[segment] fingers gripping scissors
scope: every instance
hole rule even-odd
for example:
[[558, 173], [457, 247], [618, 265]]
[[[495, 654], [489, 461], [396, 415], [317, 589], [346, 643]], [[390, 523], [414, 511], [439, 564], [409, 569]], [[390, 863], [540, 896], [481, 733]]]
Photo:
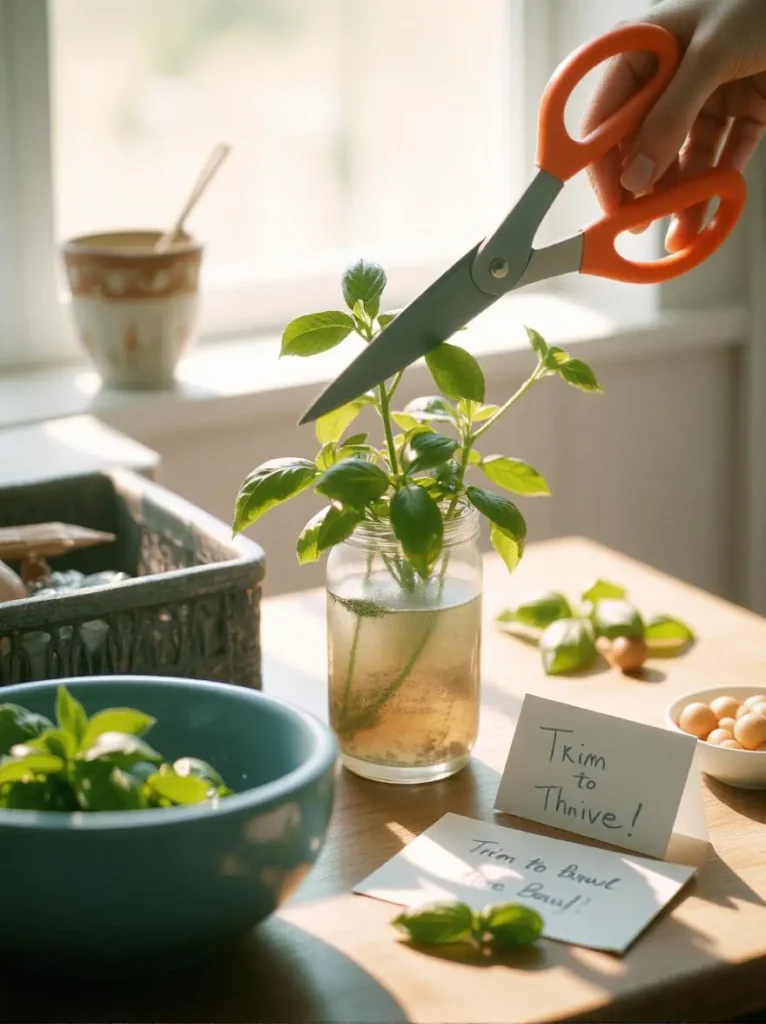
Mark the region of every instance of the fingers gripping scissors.
[[[740, 218], [747, 194], [743, 176], [734, 169], [714, 169], [628, 202], [572, 236], [542, 249], [533, 249], [534, 236], [566, 181], [631, 136], [676, 72], [681, 56], [676, 37], [657, 25], [623, 26], [579, 48], [557, 68], [542, 95], [538, 121], [537, 173], [519, 201], [493, 234], [470, 250], [427, 289], [412, 301], [321, 394], [299, 422], [310, 422], [348, 402], [409, 365], [455, 333], [504, 294], [528, 284], [574, 272], [637, 284], [659, 283], [680, 276], [705, 261], [726, 239]], [[564, 125], [564, 108], [575, 87], [589, 71], [605, 60], [628, 51], [649, 51], [657, 57], [656, 74], [634, 95], [582, 140], [571, 139]], [[620, 256], [615, 247], [616, 237], [630, 228], [660, 219], [717, 197], [720, 203], [712, 220], [686, 248], [652, 262], [633, 261]]]

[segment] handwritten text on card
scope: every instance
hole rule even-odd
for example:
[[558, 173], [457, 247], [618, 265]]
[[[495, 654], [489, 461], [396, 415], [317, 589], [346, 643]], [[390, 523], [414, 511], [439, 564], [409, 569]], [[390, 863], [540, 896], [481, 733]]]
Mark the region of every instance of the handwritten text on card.
[[[695, 738], [530, 695], [525, 697], [494, 806], [499, 810], [653, 856], [664, 857], [687, 783], [697, 783], [697, 796], [701, 804], [698, 779], [689, 777], [695, 749]], [[705, 830], [697, 822], [684, 833], [702, 839]]]

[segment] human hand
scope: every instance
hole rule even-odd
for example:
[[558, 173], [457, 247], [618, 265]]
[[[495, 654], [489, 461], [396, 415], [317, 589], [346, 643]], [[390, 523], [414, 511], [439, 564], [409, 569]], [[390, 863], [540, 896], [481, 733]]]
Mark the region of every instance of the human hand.
[[[684, 54], [675, 76], [652, 108], [624, 154], [615, 148], [588, 169], [592, 185], [603, 210], [611, 212], [632, 196], [647, 193], [659, 182], [677, 181], [716, 166], [744, 170], [766, 129], [766, 0], [664, 0], [639, 22], [659, 25], [676, 35]], [[654, 74], [655, 60], [649, 53], [632, 52], [611, 61], [587, 109], [582, 125], [584, 133], [592, 131]], [[707, 203], [680, 212], [671, 222], [665, 245], [670, 253], [687, 247], [704, 225]]]

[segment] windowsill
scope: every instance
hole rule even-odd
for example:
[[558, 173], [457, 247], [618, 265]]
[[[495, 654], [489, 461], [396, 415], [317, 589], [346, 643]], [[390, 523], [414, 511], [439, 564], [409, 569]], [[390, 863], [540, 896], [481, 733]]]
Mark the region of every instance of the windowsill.
[[[85, 364], [0, 377], [0, 428], [89, 412], [138, 439], [149, 439], [171, 432], [201, 430], [278, 415], [299, 416], [319, 389], [350, 361], [354, 353], [350, 344], [311, 359], [279, 358], [279, 338], [275, 335], [198, 345], [181, 365], [177, 389], [163, 392], [101, 392], [97, 375]], [[573, 349], [597, 368], [620, 361], [672, 355], [685, 350], [742, 345], [746, 335], [746, 312], [742, 307], [729, 306], [678, 312], [656, 311], [636, 313], [623, 309], [611, 311], [564, 296], [532, 291], [500, 300], [460, 336], [460, 343], [480, 357], [488, 381], [523, 375], [529, 369], [530, 351], [522, 325], [531, 324], [552, 344]], [[427, 372], [422, 365], [412, 369], [413, 385], [426, 386]]]

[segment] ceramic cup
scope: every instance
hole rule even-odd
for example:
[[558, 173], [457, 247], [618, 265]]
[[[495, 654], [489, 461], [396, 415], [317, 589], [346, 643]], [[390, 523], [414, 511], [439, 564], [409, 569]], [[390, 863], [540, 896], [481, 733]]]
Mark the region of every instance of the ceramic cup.
[[105, 386], [120, 389], [160, 389], [172, 387], [179, 359], [195, 337], [202, 245], [184, 233], [167, 252], [154, 252], [154, 246], [163, 233], [149, 230], [130, 230], [87, 235], [68, 240], [61, 248], [71, 293], [73, 318], [80, 340], [101, 375]]

